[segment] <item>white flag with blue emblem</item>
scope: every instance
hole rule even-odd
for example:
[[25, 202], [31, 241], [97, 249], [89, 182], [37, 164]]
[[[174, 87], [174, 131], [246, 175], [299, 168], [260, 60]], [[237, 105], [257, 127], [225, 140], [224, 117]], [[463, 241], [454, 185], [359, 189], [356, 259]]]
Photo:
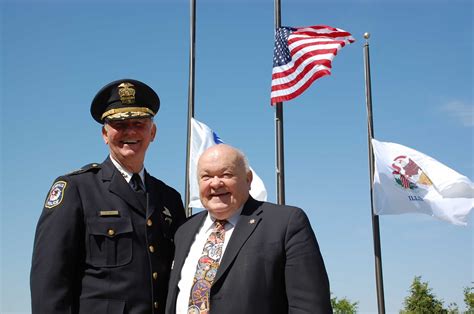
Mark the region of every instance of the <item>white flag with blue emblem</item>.
[[374, 183], [374, 210], [377, 215], [412, 213], [424, 213], [457, 225], [466, 225], [468, 215], [474, 206], [474, 185], [469, 179], [434, 159], [413, 149], [394, 143], [382, 142], [372, 139], [372, 143], [375, 160]]
[[[189, 177], [188, 176], [190, 187], [190, 200], [189, 207], [196, 208], [204, 208], [200, 201], [199, 194], [199, 190], [197, 178], [197, 166], [198, 160], [202, 153], [208, 148], [214, 145], [224, 143], [213, 130], [203, 123], [191, 117], [191, 143], [190, 154]], [[267, 201], [267, 193], [263, 182], [250, 166], [253, 175], [253, 179], [251, 185], [250, 195], [255, 199], [262, 201]]]

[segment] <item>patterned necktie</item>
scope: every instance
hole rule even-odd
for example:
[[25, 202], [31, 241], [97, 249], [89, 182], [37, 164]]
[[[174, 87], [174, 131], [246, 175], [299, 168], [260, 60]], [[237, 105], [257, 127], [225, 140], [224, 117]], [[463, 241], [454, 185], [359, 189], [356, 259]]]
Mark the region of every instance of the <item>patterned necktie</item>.
[[189, 301], [188, 314], [209, 314], [209, 299], [210, 289], [212, 285], [220, 263], [224, 241], [225, 233], [224, 225], [228, 222], [225, 220], [217, 220], [213, 223], [215, 225], [204, 246], [202, 254], [198, 261], [196, 272], [194, 278]]

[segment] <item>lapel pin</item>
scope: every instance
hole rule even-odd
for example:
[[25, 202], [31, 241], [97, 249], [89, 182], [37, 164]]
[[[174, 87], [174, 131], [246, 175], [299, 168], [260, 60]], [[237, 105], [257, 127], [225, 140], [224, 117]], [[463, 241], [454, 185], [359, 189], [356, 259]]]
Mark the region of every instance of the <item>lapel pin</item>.
[[250, 224], [254, 224], [255, 223], [255, 219], [251, 219], [249, 222]]

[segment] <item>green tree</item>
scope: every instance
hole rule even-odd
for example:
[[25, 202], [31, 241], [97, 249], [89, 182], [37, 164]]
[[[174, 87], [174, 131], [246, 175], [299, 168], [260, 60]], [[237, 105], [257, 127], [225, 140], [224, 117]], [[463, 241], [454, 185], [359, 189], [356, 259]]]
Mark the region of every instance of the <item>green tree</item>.
[[352, 302], [346, 298], [345, 297], [339, 300], [338, 301], [337, 297], [333, 297], [332, 299], [331, 297], [331, 304], [333, 308], [333, 313], [336, 314], [353, 314], [357, 313], [358, 303], [359, 302]]
[[443, 301], [437, 299], [435, 295], [432, 293], [432, 289], [428, 287], [428, 282], [421, 282], [421, 276], [415, 276], [415, 277], [409, 291], [410, 295], [405, 298], [404, 303], [404, 309], [399, 313], [406, 314], [430, 314], [447, 313], [447, 310], [443, 308]]
[[450, 314], [460, 314], [459, 308], [457, 304], [454, 302], [453, 302], [448, 305], [447, 312], [445, 313]]
[[466, 313], [470, 314], [474, 314], [474, 286], [470, 286], [472, 287], [465, 287], [464, 290], [464, 301], [466, 305], [467, 309], [467, 311]]

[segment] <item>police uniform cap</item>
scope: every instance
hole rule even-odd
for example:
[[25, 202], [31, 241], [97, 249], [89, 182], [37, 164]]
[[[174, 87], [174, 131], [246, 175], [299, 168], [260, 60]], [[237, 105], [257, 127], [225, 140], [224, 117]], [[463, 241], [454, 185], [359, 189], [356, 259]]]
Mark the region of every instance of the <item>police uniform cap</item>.
[[160, 105], [159, 97], [153, 89], [144, 83], [133, 79], [121, 79], [110, 83], [104, 86], [95, 96], [91, 104], [91, 115], [96, 121], [102, 124], [107, 121], [132, 119], [153, 117], [158, 112]]

